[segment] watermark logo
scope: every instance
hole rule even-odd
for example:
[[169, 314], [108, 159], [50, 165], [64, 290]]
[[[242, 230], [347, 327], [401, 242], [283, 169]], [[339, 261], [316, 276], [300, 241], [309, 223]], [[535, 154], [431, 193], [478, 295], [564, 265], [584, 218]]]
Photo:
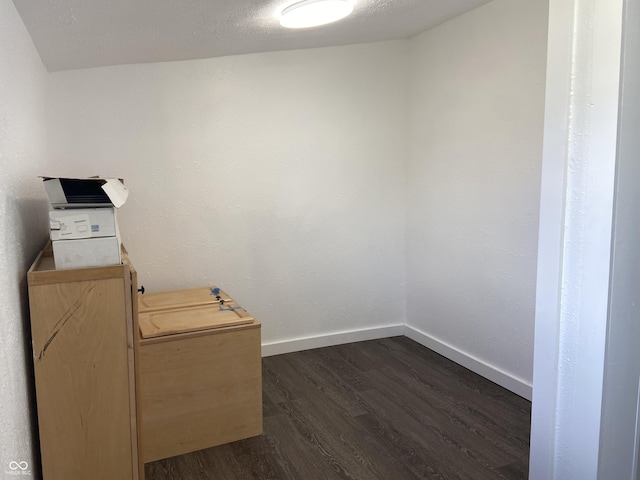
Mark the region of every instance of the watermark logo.
[[5, 470], [5, 474], [12, 476], [22, 476], [31, 475], [31, 470], [30, 472], [28, 461], [17, 461], [13, 460], [7, 463], [8, 469]]

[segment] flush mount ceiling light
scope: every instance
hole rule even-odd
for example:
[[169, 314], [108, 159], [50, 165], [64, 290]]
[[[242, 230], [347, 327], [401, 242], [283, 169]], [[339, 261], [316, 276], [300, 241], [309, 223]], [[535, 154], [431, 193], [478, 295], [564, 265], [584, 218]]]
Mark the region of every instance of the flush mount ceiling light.
[[281, 26], [288, 28], [307, 28], [327, 24], [341, 19], [349, 15], [353, 10], [353, 1], [349, 0], [304, 0], [295, 3], [283, 9], [279, 15]]

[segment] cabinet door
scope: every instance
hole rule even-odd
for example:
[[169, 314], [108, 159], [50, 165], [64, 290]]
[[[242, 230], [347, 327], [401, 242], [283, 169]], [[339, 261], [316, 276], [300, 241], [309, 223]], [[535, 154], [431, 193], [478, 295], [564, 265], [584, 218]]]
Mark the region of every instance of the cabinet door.
[[44, 480], [121, 480], [137, 478], [137, 464], [134, 460], [131, 426], [130, 357], [131, 334], [128, 329], [125, 279], [121, 277], [73, 282], [35, 285], [29, 287], [38, 415]]

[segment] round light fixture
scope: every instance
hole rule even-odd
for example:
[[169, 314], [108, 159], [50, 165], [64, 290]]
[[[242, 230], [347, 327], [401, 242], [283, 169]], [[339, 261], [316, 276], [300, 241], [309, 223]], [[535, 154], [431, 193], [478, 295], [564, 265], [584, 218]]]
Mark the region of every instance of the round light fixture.
[[349, 0], [304, 0], [295, 3], [283, 9], [279, 15], [281, 26], [288, 28], [307, 28], [327, 24], [341, 19], [349, 15], [353, 10], [353, 2]]

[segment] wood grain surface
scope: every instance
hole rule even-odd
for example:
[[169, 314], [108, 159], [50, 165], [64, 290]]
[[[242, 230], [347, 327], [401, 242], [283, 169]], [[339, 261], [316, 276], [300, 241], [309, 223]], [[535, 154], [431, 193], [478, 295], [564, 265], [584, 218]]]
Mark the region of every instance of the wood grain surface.
[[137, 461], [132, 443], [131, 387], [129, 374], [132, 343], [131, 323], [127, 323], [124, 277], [45, 284], [41, 281], [29, 286], [36, 391], [43, 474], [45, 479], [83, 480], [87, 478], [107, 480], [138, 478]]
[[527, 479], [530, 425], [530, 402], [471, 372], [405, 337], [394, 337], [263, 358], [263, 387], [264, 435], [257, 437], [147, 464], [145, 468], [147, 480], [209, 480], [264, 479], [329, 480], [333, 479], [382, 480], [428, 479], [509, 480]]
[[[220, 302], [212, 293], [213, 287], [201, 287], [192, 289], [168, 291], [164, 292], [147, 293], [138, 295], [138, 304], [139, 312], [145, 312], [151, 310], [182, 308], [190, 307], [199, 305], [214, 304], [218, 305]], [[220, 290], [219, 295], [225, 302], [231, 301], [230, 297], [224, 292]]]
[[140, 345], [140, 383], [142, 423], [142, 453], [145, 461], [155, 460], [262, 434], [262, 401], [260, 324], [253, 320], [251, 325], [214, 330], [212, 334], [183, 338], [179, 337], [167, 342]]
[[198, 305], [186, 308], [166, 310], [139, 312], [138, 317], [141, 334], [143, 338], [150, 338], [203, 330], [207, 330], [244, 324], [252, 323], [255, 319], [248, 315], [241, 315], [242, 310], [220, 310], [219, 305]]

